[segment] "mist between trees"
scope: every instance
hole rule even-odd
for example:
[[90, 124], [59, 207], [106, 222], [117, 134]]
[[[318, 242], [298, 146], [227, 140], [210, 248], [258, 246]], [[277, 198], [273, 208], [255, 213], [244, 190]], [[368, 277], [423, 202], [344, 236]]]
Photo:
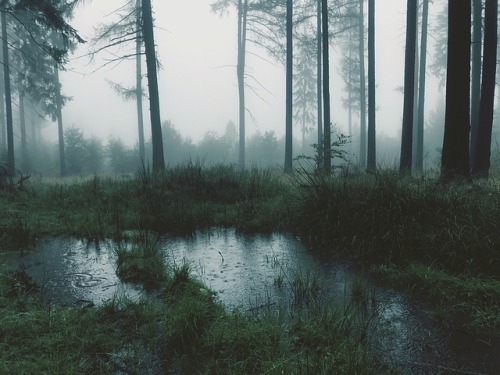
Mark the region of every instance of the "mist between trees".
[[[445, 179], [478, 177], [487, 177], [491, 168], [497, 168], [498, 152], [497, 148], [498, 116], [494, 117], [495, 97], [498, 0], [473, 0], [473, 7], [457, 7], [454, 1], [408, 0], [403, 25], [405, 40], [404, 86], [392, 88], [401, 91], [402, 108], [390, 108], [402, 115], [401, 137], [385, 136], [385, 124], [378, 120], [379, 103], [376, 58], [381, 48], [375, 36], [383, 27], [374, 15], [382, 8], [372, 0], [295, 0], [266, 1], [262, 0], [214, 0], [210, 5], [213, 13], [228, 15], [234, 19], [235, 51], [235, 78], [238, 94], [238, 118], [236, 124], [230, 123], [222, 135], [209, 130], [197, 144], [181, 135], [185, 124], [172, 124], [160, 115], [157, 69], [161, 66], [155, 40], [155, 23], [162, 19], [160, 12], [153, 17], [154, 7], [163, 7], [148, 0], [127, 0], [112, 13], [117, 18], [108, 24], [97, 24], [87, 57], [92, 61], [103, 52], [109, 53], [103, 65], [116, 64], [129, 60], [135, 64], [134, 87], [128, 88], [113, 82], [109, 82], [122, 97], [137, 102], [138, 146], [128, 147], [118, 136], [108, 139], [89, 138], [77, 122], [69, 128], [63, 121], [64, 106], [71, 100], [62, 90], [59, 74], [74, 57], [71, 53], [84, 41], [71, 25], [77, 6], [91, 7], [93, 2], [55, 0], [29, 1], [11, 1], [1, 3], [4, 72], [0, 95], [5, 99], [0, 107], [0, 159], [3, 173], [13, 175], [17, 171], [61, 176], [105, 172], [123, 174], [134, 172], [143, 163], [155, 170], [194, 159], [208, 163], [236, 163], [242, 166], [284, 166], [285, 172], [298, 163], [297, 156], [313, 157], [320, 149], [317, 166], [330, 170], [331, 147], [341, 147], [345, 160], [333, 160], [333, 169], [343, 163], [373, 172], [380, 168], [395, 167], [403, 174], [437, 171]], [[260, 97], [256, 85], [267, 91], [266, 84], [253, 75], [250, 56], [267, 59], [282, 67], [286, 76], [285, 136], [277, 136], [271, 125], [259, 126], [260, 132], [253, 135], [247, 134], [246, 119], [253, 116], [246, 103], [249, 95]], [[46, 118], [57, 123], [58, 146], [52, 145], [42, 138]], [[142, 102], [148, 100], [152, 136], [148, 141], [144, 138]], [[441, 83], [429, 106], [426, 82], [431, 76]], [[331, 141], [345, 135], [347, 142], [340, 146]], [[341, 102], [345, 113], [337, 113], [336, 102]], [[329, 53], [336, 51], [336, 60], [329, 61]], [[336, 89], [330, 97], [330, 85]], [[142, 79], [147, 78], [147, 91]]]

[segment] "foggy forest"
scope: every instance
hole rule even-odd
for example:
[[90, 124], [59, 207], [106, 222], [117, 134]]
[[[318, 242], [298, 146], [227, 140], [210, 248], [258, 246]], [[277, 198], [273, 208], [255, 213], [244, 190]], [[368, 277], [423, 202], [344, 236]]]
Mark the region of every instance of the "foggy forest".
[[179, 2], [152, 0], [0, 0], [1, 49], [0, 116], [0, 374], [496, 374], [500, 366], [500, 156], [499, 139], [498, 0], [198, 0]]

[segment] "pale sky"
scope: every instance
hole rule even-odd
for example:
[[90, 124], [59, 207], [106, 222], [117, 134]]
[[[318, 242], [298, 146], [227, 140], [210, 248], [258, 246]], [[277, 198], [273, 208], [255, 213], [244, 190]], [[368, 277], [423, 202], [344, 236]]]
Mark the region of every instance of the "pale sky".
[[[211, 0], [152, 0], [156, 23], [155, 36], [162, 69], [159, 73], [160, 101], [162, 121], [170, 120], [183, 135], [192, 138], [196, 143], [210, 129], [222, 134], [229, 119], [237, 124], [238, 105], [235, 64], [236, 58], [236, 18], [234, 12], [222, 17], [212, 13], [210, 9]], [[106, 140], [109, 135], [118, 135], [130, 145], [137, 143], [137, 122], [134, 102], [124, 102], [109, 86], [106, 79], [129, 86], [134, 86], [135, 68], [134, 62], [124, 63], [114, 68], [106, 67], [92, 74], [100, 65], [99, 61], [88, 66], [88, 59], [73, 57], [84, 55], [87, 45], [81, 45], [71, 58], [68, 71], [61, 74], [64, 94], [74, 98], [63, 110], [63, 118], [66, 127], [73, 125], [83, 130], [86, 136], [96, 135]], [[397, 136], [400, 132], [402, 113], [402, 94], [395, 90], [403, 81], [406, 0], [383, 0], [376, 2], [376, 37], [377, 131]], [[247, 89], [247, 107], [255, 119], [247, 117], [247, 134], [260, 131], [274, 130], [278, 136], [283, 136], [285, 125], [285, 69], [278, 63], [268, 63], [249, 55], [248, 68], [270, 93], [260, 89], [259, 93], [264, 97], [267, 104]], [[78, 10], [72, 23], [86, 40], [93, 36], [93, 27], [100, 22], [111, 22], [113, 18], [112, 12], [123, 4], [123, 0], [95, 0], [87, 3]], [[347, 128], [345, 111], [341, 106], [341, 83], [336, 75], [337, 69], [335, 58], [338, 51], [332, 47], [331, 80], [332, 121], [343, 129]], [[144, 113], [146, 136], [150, 135], [148, 105], [145, 100]], [[259, 54], [268, 59], [264, 52], [253, 48], [250, 52]], [[430, 86], [427, 92], [438, 91]], [[299, 139], [299, 130], [296, 126], [295, 133]]]

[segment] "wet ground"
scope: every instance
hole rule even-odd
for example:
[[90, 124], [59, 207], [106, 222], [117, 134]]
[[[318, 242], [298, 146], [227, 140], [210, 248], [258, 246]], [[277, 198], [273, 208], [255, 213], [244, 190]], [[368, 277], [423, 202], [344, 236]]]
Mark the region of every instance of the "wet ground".
[[[374, 285], [353, 266], [347, 262], [332, 260], [325, 255], [312, 254], [297, 238], [284, 234], [258, 235], [241, 235], [232, 230], [216, 229], [197, 233], [194, 237], [185, 238], [162, 238], [162, 244], [169, 262], [189, 262], [194, 273], [216, 292], [217, 298], [229, 308], [240, 308], [253, 313], [265, 308], [289, 308], [292, 302], [301, 303], [298, 285], [307, 285], [311, 292], [319, 285], [322, 298], [330, 299], [340, 307], [348, 304], [354, 308], [361, 308], [370, 320], [369, 339], [374, 349], [387, 364], [396, 366], [411, 374], [500, 374], [500, 342], [475, 339], [460, 331], [454, 332], [443, 331], [434, 322], [432, 314], [426, 306], [407, 299], [405, 295], [393, 289]], [[142, 295], [142, 288], [121, 282], [115, 275], [115, 258], [113, 250], [116, 245], [111, 241], [89, 244], [73, 238], [43, 239], [35, 248], [22, 252], [0, 254], [0, 262], [12, 268], [21, 267], [43, 288], [43, 294], [48, 301], [79, 306], [98, 305], [116, 295], [137, 299]], [[353, 296], [358, 290], [364, 291], [357, 301]]]

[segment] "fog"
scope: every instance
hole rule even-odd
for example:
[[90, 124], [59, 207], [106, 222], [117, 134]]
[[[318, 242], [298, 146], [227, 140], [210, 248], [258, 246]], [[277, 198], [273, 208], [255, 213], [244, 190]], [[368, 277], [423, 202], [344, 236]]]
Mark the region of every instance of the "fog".
[[[234, 11], [222, 17], [210, 11], [211, 0], [192, 0], [172, 2], [153, 1], [156, 27], [155, 34], [158, 55], [160, 60], [159, 83], [162, 121], [170, 120], [183, 136], [191, 138], [195, 142], [199, 141], [207, 131], [212, 130], [222, 133], [230, 119], [237, 124], [236, 45], [236, 16]], [[88, 56], [88, 43], [79, 46], [72, 55], [66, 71], [61, 74], [64, 93], [74, 99], [64, 107], [63, 117], [66, 126], [74, 126], [83, 130], [86, 136], [95, 135], [104, 139], [112, 135], [119, 136], [130, 146], [137, 142], [135, 105], [133, 101], [124, 101], [113, 91], [107, 80], [130, 86], [134, 85], [134, 61], [102, 66], [110, 57], [104, 52], [90, 63]], [[377, 133], [397, 137], [400, 133], [402, 113], [402, 93], [396, 89], [402, 86], [403, 78], [406, 2], [399, 0], [386, 0], [376, 3], [376, 67]], [[257, 90], [258, 95], [247, 89], [247, 109], [250, 114], [247, 121], [247, 134], [273, 130], [279, 138], [284, 134], [285, 122], [285, 76], [284, 67], [267, 56], [265, 51], [250, 45], [248, 53], [248, 70], [259, 83], [248, 81]], [[94, 36], [94, 29], [100, 23], [109, 23], [116, 19], [114, 12], [124, 4], [123, 0], [91, 1], [78, 8], [72, 23], [84, 39], [89, 40]], [[344, 86], [337, 73], [340, 48], [336, 47], [334, 38], [331, 49], [331, 95], [333, 123], [340, 129], [347, 130], [346, 110], [342, 106], [340, 98]], [[437, 92], [436, 83], [432, 79], [427, 86], [427, 93]], [[149, 137], [148, 114], [144, 113], [146, 137]], [[55, 140], [55, 126], [49, 126], [47, 134]], [[431, 6], [431, 16], [442, 6], [436, 5]], [[427, 100], [429, 111], [436, 100]], [[432, 53], [432, 34], [428, 51]], [[296, 137], [300, 130], [295, 127]]]

